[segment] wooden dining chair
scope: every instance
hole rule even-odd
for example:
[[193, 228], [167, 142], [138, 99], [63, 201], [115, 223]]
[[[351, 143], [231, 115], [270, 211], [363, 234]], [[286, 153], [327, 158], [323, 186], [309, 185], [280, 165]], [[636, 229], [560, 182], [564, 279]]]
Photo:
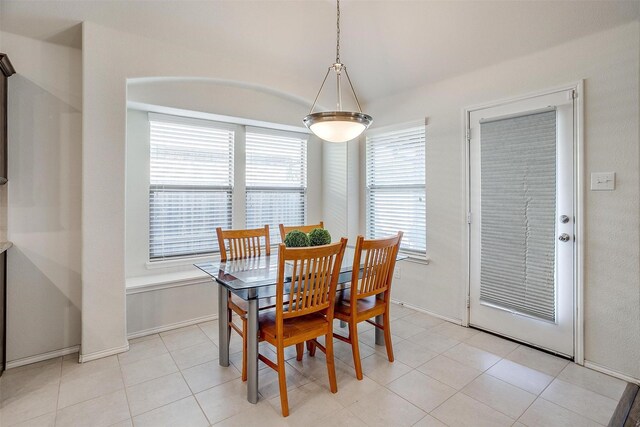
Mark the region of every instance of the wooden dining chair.
[[[263, 254], [270, 255], [270, 247], [269, 226], [265, 224], [264, 228], [251, 229], [223, 230], [219, 227], [216, 230], [219, 246], [221, 261], [234, 260], [257, 257]], [[229, 291], [228, 296], [227, 314], [229, 321], [229, 327], [234, 330], [242, 337], [243, 343], [242, 368], [242, 381], [247, 381], [247, 315], [248, 307], [247, 302]], [[274, 303], [273, 299], [264, 299], [259, 301], [259, 309], [272, 308]], [[242, 324], [238, 325], [233, 322], [233, 315], [234, 311], [239, 317]], [[264, 242], [260, 241], [264, 238]]]
[[316, 228], [324, 228], [324, 224], [322, 220], [317, 224], [306, 225], [290, 226], [284, 226], [284, 224], [279, 224], [280, 233], [281, 241], [283, 244], [287, 233], [294, 230], [298, 230], [308, 234], [311, 231]]
[[[335, 304], [335, 318], [348, 323], [349, 331], [348, 338], [334, 332], [334, 337], [351, 344], [357, 380], [363, 379], [359, 348], [357, 324], [365, 321], [384, 331], [385, 344], [389, 361], [393, 363], [394, 359], [391, 337], [389, 312], [391, 285], [398, 252], [403, 233], [399, 231], [396, 236], [386, 238], [367, 240], [362, 236], [357, 237], [351, 285], [349, 289], [339, 292]], [[370, 318], [383, 314], [383, 323], [379, 324]], [[362, 272], [359, 278], [359, 272], [363, 256]]]
[[[295, 345], [300, 360], [305, 341], [311, 341], [325, 353], [331, 393], [337, 393], [337, 386], [334, 361], [332, 332], [334, 304], [338, 279], [347, 239], [343, 237], [339, 243], [306, 248], [286, 248], [284, 244], [279, 245], [275, 311], [262, 312], [259, 316], [260, 341], [265, 341], [276, 347], [277, 362], [272, 361], [260, 353], [258, 358], [278, 373], [282, 414], [285, 418], [289, 414], [285, 368], [285, 359], [284, 352], [286, 347]], [[326, 348], [316, 341], [316, 337], [325, 336]], [[290, 274], [290, 282], [285, 282]], [[289, 299], [285, 306], [285, 298]]]

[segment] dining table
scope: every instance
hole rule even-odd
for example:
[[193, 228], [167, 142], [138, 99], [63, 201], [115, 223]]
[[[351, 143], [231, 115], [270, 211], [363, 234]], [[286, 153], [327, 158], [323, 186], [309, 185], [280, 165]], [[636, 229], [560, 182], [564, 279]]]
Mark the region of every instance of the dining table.
[[[275, 297], [276, 291], [278, 260], [278, 252], [276, 248], [268, 255], [224, 261], [210, 261], [193, 264], [213, 278], [218, 287], [219, 359], [220, 366], [229, 367], [229, 345], [230, 335], [229, 320], [227, 314], [229, 291], [247, 302], [247, 400], [254, 404], [258, 402], [258, 347], [259, 341], [258, 308], [260, 299]], [[355, 247], [346, 246], [338, 280], [338, 289], [345, 289], [349, 288], [352, 276]], [[284, 281], [285, 293], [288, 292], [287, 284], [291, 282], [292, 266], [285, 262], [285, 277]], [[375, 344], [384, 346], [384, 335], [381, 329], [375, 328]], [[376, 316], [376, 323], [383, 324], [383, 316]], [[398, 253], [397, 261], [408, 257]], [[362, 275], [362, 264], [358, 274]]]

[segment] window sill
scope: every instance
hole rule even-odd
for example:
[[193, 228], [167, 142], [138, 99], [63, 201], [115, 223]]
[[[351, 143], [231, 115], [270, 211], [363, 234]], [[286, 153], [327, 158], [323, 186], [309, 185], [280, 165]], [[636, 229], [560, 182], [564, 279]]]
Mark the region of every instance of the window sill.
[[407, 261], [412, 263], [425, 265], [429, 265], [430, 261], [430, 257], [426, 254], [422, 255], [417, 255], [412, 253], [408, 253], [400, 251], [399, 255], [403, 255], [407, 256], [407, 258], [401, 261]]
[[220, 260], [220, 256], [218, 254], [214, 255], [209, 255], [193, 257], [175, 259], [171, 259], [158, 261], [147, 261], [145, 264], [146, 268], [150, 270], [183, 266], [186, 266], [201, 262], [205, 262], [210, 261], [215, 262]]
[[207, 274], [195, 268], [193, 270], [169, 273], [156, 274], [152, 275], [126, 278], [126, 293], [127, 295], [160, 290], [177, 287], [195, 285], [205, 283], [211, 283], [213, 279]]

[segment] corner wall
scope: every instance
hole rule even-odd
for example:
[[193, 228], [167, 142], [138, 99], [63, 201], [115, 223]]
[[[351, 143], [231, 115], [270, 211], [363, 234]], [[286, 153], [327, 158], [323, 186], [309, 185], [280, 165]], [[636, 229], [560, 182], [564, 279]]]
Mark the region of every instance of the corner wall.
[[17, 72], [9, 81], [8, 129], [9, 133], [8, 154], [8, 238], [14, 245], [8, 252], [7, 295], [8, 315], [7, 359], [10, 366], [36, 361], [34, 357], [53, 352], [61, 353], [75, 351], [80, 343], [81, 291], [81, 224], [82, 74], [81, 51], [39, 41], [8, 33], [2, 33], [2, 50], [8, 54]]
[[[401, 279], [394, 281], [394, 298], [454, 320], [464, 319], [467, 273], [465, 192], [464, 107], [515, 97], [585, 79], [584, 103], [585, 185], [590, 182], [589, 176], [591, 172], [617, 171], [616, 191], [610, 192], [592, 192], [585, 188], [584, 212], [585, 216], [584, 341], [586, 363], [640, 380], [640, 264], [639, 207], [640, 171], [638, 142], [639, 134], [639, 88], [640, 24], [636, 22], [570, 42], [550, 49], [376, 101], [366, 106], [379, 126], [429, 118], [426, 134], [427, 154], [427, 252], [431, 259], [429, 266], [399, 262]], [[361, 232], [364, 226], [364, 211], [361, 216]]]

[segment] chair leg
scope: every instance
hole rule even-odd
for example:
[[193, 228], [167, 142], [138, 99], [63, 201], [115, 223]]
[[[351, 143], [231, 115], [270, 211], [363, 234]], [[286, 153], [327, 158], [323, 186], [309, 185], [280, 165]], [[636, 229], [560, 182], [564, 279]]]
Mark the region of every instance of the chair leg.
[[279, 381], [280, 396], [281, 404], [281, 408], [283, 417], [287, 417], [289, 414], [288, 399], [287, 394], [286, 377], [285, 366], [284, 351], [284, 347], [277, 346], [277, 362]]
[[302, 361], [304, 352], [304, 343], [299, 343], [297, 344], [296, 345], [296, 360], [298, 361]]
[[328, 372], [329, 379], [330, 389], [332, 393], [337, 393], [337, 383], [336, 378], [334, 358], [333, 345], [333, 333], [331, 330], [326, 336], [325, 340], [326, 356], [326, 360]]
[[307, 345], [309, 356], [310, 357], [315, 357], [316, 349], [315, 343], [314, 342], [310, 340], [311, 341], [307, 341]]
[[385, 343], [386, 348], [389, 362], [394, 362], [394, 357], [391, 337], [390, 328], [390, 324], [389, 309], [388, 306], [384, 313], [383, 322], [384, 320], [383, 327]]
[[242, 321], [242, 326], [243, 334], [242, 338], [243, 342], [242, 368], [242, 380], [243, 382], [247, 381], [247, 351], [248, 341], [247, 320], [243, 318]]
[[232, 332], [232, 328], [231, 327], [233, 312], [231, 309], [227, 308], [228, 324], [228, 334], [227, 332], [228, 341], [227, 345], [229, 346]]
[[352, 348], [352, 353], [353, 357], [356, 376], [358, 380], [362, 380], [363, 376], [360, 356], [359, 351], [359, 345], [357, 329], [357, 324], [353, 319], [349, 323], [349, 337], [351, 342]]

